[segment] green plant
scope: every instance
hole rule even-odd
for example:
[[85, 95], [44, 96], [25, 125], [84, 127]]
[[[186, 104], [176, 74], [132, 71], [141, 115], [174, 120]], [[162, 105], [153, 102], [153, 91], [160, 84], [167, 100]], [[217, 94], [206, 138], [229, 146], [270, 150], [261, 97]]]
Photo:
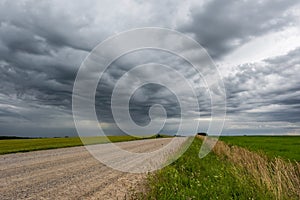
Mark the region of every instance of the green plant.
[[241, 178], [236, 177], [234, 170], [235, 166], [223, 159], [218, 158], [215, 154], [211, 153], [203, 159], [199, 159], [198, 155], [201, 144], [201, 139], [195, 139], [189, 149], [175, 162], [152, 175], [150, 175], [148, 182], [148, 192], [141, 198], [146, 199], [223, 199], [272, 199], [273, 195], [265, 188], [261, 188], [257, 186], [250, 176]]

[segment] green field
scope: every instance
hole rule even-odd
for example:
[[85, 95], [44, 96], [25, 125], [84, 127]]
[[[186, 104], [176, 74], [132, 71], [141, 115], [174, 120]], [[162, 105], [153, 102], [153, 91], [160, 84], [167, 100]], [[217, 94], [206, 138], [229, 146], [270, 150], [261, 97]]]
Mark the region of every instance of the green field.
[[[19, 152], [25, 152], [38, 150], [53, 149], [58, 148], [78, 146], [82, 146], [83, 145], [81, 139], [78, 137], [72, 137], [70, 138], [50, 138], [28, 139], [8, 139], [0, 140], [0, 154], [14, 153]], [[105, 138], [107, 137], [86, 137], [85, 139], [84, 137], [85, 144], [98, 144], [110, 142]], [[130, 136], [108, 136], [109, 140], [112, 142], [118, 142], [136, 140], [142, 138], [138, 138]]]
[[149, 188], [148, 192], [140, 197], [142, 199], [208, 199], [275, 199], [267, 189], [259, 187], [254, 183], [252, 178], [247, 176], [240, 176], [236, 174], [236, 169], [233, 164], [223, 159], [217, 157], [215, 154], [211, 153], [203, 159], [199, 159], [198, 155], [201, 144], [202, 143], [200, 139], [195, 139], [187, 151], [175, 162], [159, 171], [154, 175], [150, 176], [147, 188]]
[[224, 141], [229, 144], [232, 145], [236, 145], [247, 148], [250, 150], [266, 154], [268, 157], [272, 158], [276, 157], [280, 157], [284, 159], [288, 159], [292, 161], [296, 161], [300, 162], [300, 136], [223, 136], [225, 137], [220, 137], [220, 140]]

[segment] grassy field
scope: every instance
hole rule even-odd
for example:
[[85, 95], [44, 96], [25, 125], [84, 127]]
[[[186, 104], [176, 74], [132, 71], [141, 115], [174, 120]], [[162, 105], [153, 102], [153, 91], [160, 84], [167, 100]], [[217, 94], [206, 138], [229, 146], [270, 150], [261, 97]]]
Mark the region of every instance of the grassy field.
[[300, 162], [300, 136], [228, 136], [219, 138], [223, 141], [231, 145], [236, 145], [247, 148], [248, 149], [253, 151], [260, 152], [265, 154], [269, 157], [271, 158], [280, 157], [284, 159], [288, 159], [292, 161], [296, 161]]
[[201, 139], [195, 139], [189, 149], [175, 162], [159, 171], [154, 175], [150, 176], [148, 186], [149, 190], [146, 194], [142, 195], [141, 199], [275, 199], [273, 195], [266, 188], [258, 187], [250, 176], [239, 176], [236, 172], [236, 168], [232, 163], [218, 157], [215, 154], [211, 153], [203, 159], [199, 159], [198, 155], [201, 144]]
[[[38, 150], [53, 149], [58, 148], [78, 146], [82, 146], [83, 145], [81, 139], [78, 137], [71, 137], [69, 138], [50, 138], [28, 139], [8, 139], [0, 140], [0, 154], [14, 153], [19, 152], [25, 152]], [[97, 144], [106, 143], [108, 142], [106, 138], [104, 137], [86, 137], [85, 139], [84, 137], [85, 144]], [[110, 141], [113, 142], [118, 142], [136, 140], [142, 138], [138, 138], [130, 136], [108, 136]]]

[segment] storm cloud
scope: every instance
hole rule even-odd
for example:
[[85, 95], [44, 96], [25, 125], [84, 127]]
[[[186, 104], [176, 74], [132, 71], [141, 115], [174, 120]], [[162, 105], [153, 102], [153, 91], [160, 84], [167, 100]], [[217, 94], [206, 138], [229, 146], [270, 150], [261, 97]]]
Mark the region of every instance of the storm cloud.
[[[94, 47], [111, 35], [134, 28], [153, 26], [174, 29], [193, 38], [204, 47], [223, 73], [223, 80], [226, 88], [228, 117], [224, 132], [230, 134], [245, 130], [249, 133], [288, 134], [298, 134], [300, 127], [300, 83], [299, 78], [300, 68], [300, 48], [292, 49], [281, 55], [273, 56], [271, 51], [269, 57], [258, 62], [241, 63], [235, 66], [222, 65], [222, 58], [238, 50], [244, 45], [258, 38], [293, 28], [299, 29], [299, 3], [293, 0], [259, 1], [193, 1], [183, 2], [179, 1], [153, 2], [127, 1], [121, 2], [111, 1], [9, 1], [1, 0], [0, 5], [0, 135], [36, 136], [53, 136], [76, 135], [72, 114], [72, 90], [77, 71], [85, 58]], [[114, 124], [110, 107], [111, 103], [110, 99], [114, 85], [128, 70], [134, 66], [151, 62], [155, 62], [172, 66], [188, 79], [198, 91], [200, 110], [190, 109], [195, 114], [186, 119], [185, 126], [190, 126], [188, 121], [195, 120], [196, 116], [203, 117], [201, 130], [205, 130], [210, 114], [210, 100], [203, 81], [187, 62], [165, 52], [147, 50], [133, 53], [123, 56], [111, 65], [100, 82], [96, 95], [96, 106], [100, 123], [106, 124], [107, 130], [116, 133], [120, 131]], [[170, 90], [158, 85], [150, 84], [136, 91], [130, 102], [131, 116], [137, 124], [142, 125], [149, 123], [149, 108], [156, 103], [165, 107], [169, 120], [164, 131], [172, 134], [177, 127], [181, 109], [176, 98]], [[176, 85], [176, 79], [169, 77], [169, 74], [149, 69], [146, 73], [151, 76], [161, 75], [162, 78]], [[186, 91], [182, 88], [182, 94], [188, 98]]]
[[294, 26], [297, 18], [288, 10], [298, 2], [292, 0], [284, 1], [278, 0], [274, 1], [270, 0], [262, 1], [237, 1], [233, 0], [227, 1], [222, 1], [214, 0], [208, 2], [200, 8], [196, 7], [191, 9], [191, 21], [188, 23], [180, 26], [179, 30], [186, 32], [191, 33], [202, 46], [207, 49], [210, 55], [214, 58], [218, 58], [241, 46], [250, 40], [268, 33], [281, 30], [288, 26]]

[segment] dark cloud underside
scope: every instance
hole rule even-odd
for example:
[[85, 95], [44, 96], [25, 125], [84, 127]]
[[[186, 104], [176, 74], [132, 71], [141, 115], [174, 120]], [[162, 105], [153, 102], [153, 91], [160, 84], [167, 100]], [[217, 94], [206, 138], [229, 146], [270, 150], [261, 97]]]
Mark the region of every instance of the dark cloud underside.
[[[294, 0], [238, 1], [206, 1], [202, 4], [198, 2], [169, 1], [165, 3], [130, 1], [124, 3], [109, 1], [4, 1], [0, 2], [0, 135], [49, 136], [72, 135], [76, 134], [72, 117], [72, 90], [77, 71], [83, 60], [94, 47], [109, 36], [124, 30], [140, 27], [155, 26], [175, 29], [191, 36], [204, 46], [216, 62], [253, 39], [298, 26], [298, 19], [293, 9], [299, 8], [299, 2]], [[246, 63], [236, 66], [232, 66], [224, 78], [225, 87], [227, 91], [228, 123], [225, 131], [234, 133], [241, 130], [246, 130], [251, 133], [291, 133], [299, 133], [300, 127], [300, 47], [284, 55], [273, 56], [260, 62]], [[149, 62], [171, 65], [192, 82], [199, 89], [198, 93], [201, 117], [210, 117], [209, 97], [202, 81], [187, 63], [164, 52], [141, 51], [121, 58], [111, 65], [98, 88], [96, 98], [96, 105], [100, 122], [111, 124], [111, 133], [120, 131], [114, 126], [110, 106], [110, 99], [113, 87], [117, 80], [133, 66]], [[180, 115], [180, 108], [174, 94], [166, 88], [154, 84], [150, 84], [136, 91], [130, 102], [131, 114], [136, 123], [144, 125], [149, 122], [149, 107], [154, 104], [162, 104], [166, 109], [170, 121], [165, 130], [170, 133], [177, 128]], [[148, 70], [149, 75], [157, 76], [158, 74], [176, 85], [176, 80], [158, 71]], [[188, 99], [185, 89], [182, 87], [182, 93]], [[200, 110], [190, 109], [193, 114]], [[263, 124], [260, 132], [258, 127]]]

